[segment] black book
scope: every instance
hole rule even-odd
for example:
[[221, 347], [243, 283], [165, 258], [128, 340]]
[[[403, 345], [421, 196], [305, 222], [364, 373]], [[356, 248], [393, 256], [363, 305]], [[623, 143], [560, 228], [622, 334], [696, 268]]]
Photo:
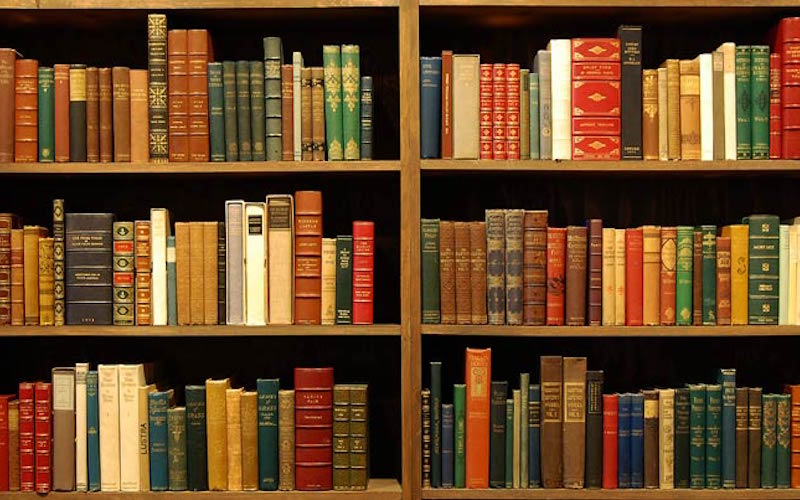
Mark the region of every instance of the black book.
[[675, 390], [674, 413], [674, 484], [675, 488], [689, 488], [690, 484], [690, 400], [688, 388], [679, 388]]
[[643, 159], [642, 142], [642, 26], [623, 25], [618, 28], [618, 38], [620, 39], [621, 55], [621, 154], [622, 160], [639, 160]]
[[491, 389], [490, 428], [490, 487], [495, 488], [505, 488], [505, 478], [506, 416], [506, 402], [508, 390], [508, 383], [505, 381], [492, 381]]
[[82, 64], [71, 64], [69, 70], [69, 81], [70, 85], [69, 100], [69, 158], [71, 162], [87, 162], [87, 114], [86, 65]]
[[204, 385], [186, 385], [185, 389], [186, 417], [187, 474], [188, 489], [192, 491], [208, 490], [207, 471], [206, 403], [206, 393]]
[[585, 488], [598, 488], [602, 487], [603, 433], [603, 384], [604, 374], [602, 370], [588, 370], [586, 374], [586, 443]]
[[66, 262], [65, 271], [66, 299], [66, 325], [111, 325], [113, 312], [113, 273], [112, 269], [113, 255], [113, 245], [112, 230], [114, 215], [109, 213], [67, 213], [65, 217], [65, 244]]

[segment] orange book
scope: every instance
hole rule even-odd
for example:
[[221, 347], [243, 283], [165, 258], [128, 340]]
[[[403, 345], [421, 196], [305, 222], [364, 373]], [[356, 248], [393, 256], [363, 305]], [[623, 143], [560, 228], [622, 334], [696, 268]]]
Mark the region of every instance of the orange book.
[[800, 385], [787, 385], [784, 386], [784, 393], [790, 394], [791, 398], [791, 427], [790, 450], [791, 454], [790, 467], [790, 482], [791, 488], [800, 488]]
[[466, 348], [465, 374], [466, 390], [466, 488], [489, 488], [489, 448], [490, 414], [491, 358], [491, 348], [480, 349]]
[[130, 70], [130, 100], [131, 112], [130, 116], [131, 120], [131, 161], [144, 163], [149, 162], [149, 130], [148, 107], [148, 70]]

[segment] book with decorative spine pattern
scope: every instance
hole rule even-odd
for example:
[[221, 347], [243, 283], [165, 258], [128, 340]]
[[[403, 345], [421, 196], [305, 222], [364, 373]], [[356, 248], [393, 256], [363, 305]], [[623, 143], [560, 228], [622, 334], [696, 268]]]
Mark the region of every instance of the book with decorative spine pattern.
[[134, 222], [113, 222], [113, 305], [114, 309], [113, 318], [114, 325], [133, 325], [135, 317], [134, 310], [135, 306], [134, 291]]
[[344, 156], [344, 160], [360, 160], [360, 101], [361, 97], [360, 86], [360, 49], [358, 45], [341, 45], [341, 52], [342, 67], [341, 72], [342, 98], [342, 121]]
[[342, 59], [340, 45], [323, 45], [325, 113], [327, 160], [344, 160], [342, 109]]

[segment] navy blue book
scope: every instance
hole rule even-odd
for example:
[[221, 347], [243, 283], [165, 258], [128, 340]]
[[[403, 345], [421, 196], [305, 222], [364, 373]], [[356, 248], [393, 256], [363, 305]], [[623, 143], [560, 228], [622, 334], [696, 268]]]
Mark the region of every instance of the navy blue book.
[[150, 491], [166, 491], [168, 487], [168, 451], [167, 447], [168, 435], [167, 414], [170, 397], [170, 391], [159, 391], [148, 394], [149, 423], [150, 467]]
[[420, 57], [420, 141], [420, 152], [422, 158], [440, 158], [441, 112], [441, 57]]
[[186, 416], [187, 477], [188, 489], [192, 491], [202, 491], [208, 489], [207, 472], [207, 448], [206, 425], [206, 393], [204, 385], [186, 385], [185, 390]]
[[99, 450], [99, 416], [98, 393], [98, 372], [95, 370], [90, 370], [87, 374], [86, 382], [87, 386], [87, 445], [88, 467], [88, 491], [99, 491], [101, 486]]
[[631, 394], [630, 441], [630, 470], [631, 488], [644, 488], [643, 474], [644, 460], [644, 395], [641, 393]]
[[618, 413], [618, 488], [630, 488], [631, 484], [630, 455], [631, 406], [632, 402], [631, 393], [619, 394]]
[[259, 490], [273, 491], [278, 489], [278, 401], [279, 379], [257, 379], [257, 387], [258, 401], [257, 405], [258, 417], [258, 452], [259, 474]]
[[736, 373], [735, 369], [720, 369], [718, 373], [718, 383], [720, 384], [722, 393], [721, 439], [722, 457], [721, 479], [723, 488], [736, 488], [736, 465], [735, 461], [736, 455], [736, 393], [735, 395], [736, 386], [735, 381]]
[[529, 483], [529, 488], [541, 488], [540, 453], [540, 385], [532, 383], [529, 387]]
[[441, 465], [442, 481], [441, 486], [444, 488], [452, 488], [454, 485], [454, 409], [453, 404], [442, 404], [442, 436]]

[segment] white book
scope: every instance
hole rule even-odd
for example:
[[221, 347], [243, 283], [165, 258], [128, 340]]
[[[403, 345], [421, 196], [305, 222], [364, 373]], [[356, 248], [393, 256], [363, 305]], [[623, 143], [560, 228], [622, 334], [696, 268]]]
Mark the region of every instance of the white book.
[[717, 50], [723, 54], [723, 86], [724, 90], [723, 95], [724, 121], [725, 149], [724, 158], [727, 160], [737, 160], [737, 153], [736, 93], [735, 56], [735, 44], [731, 42], [726, 42], [719, 46]]
[[100, 472], [101, 486], [101, 491], [108, 492], [120, 491], [120, 439], [119, 416], [119, 382], [118, 378], [119, 370], [119, 365], [98, 365], [98, 398], [100, 458], [101, 468]]
[[453, 104], [452, 121], [453, 143], [453, 159], [479, 159], [479, 99], [480, 55], [453, 54], [452, 100]]
[[149, 393], [157, 391], [155, 383], [138, 387], [138, 420], [139, 426], [138, 431], [139, 447], [138, 451], [139, 469], [140, 478], [139, 483], [142, 491], [150, 491], [150, 485], [149, 422]]
[[620, 326], [625, 325], [626, 319], [625, 286], [626, 274], [626, 260], [625, 255], [626, 247], [625, 243], [626, 229], [615, 229], [615, 285], [616, 289], [615, 304], [615, 325]]
[[551, 105], [552, 159], [557, 160], [569, 160], [572, 156], [571, 113], [571, 39], [553, 39], [548, 43], [547, 48], [551, 53]]
[[674, 458], [674, 389], [659, 389], [659, 396], [659, 489], [674, 489], [674, 474], [673, 470]]
[[301, 71], [304, 65], [303, 57], [301, 52], [295, 51], [292, 58], [292, 64], [293, 92], [292, 96], [293, 124], [293, 141], [294, 161], [300, 161], [302, 157], [302, 131], [301, 127], [302, 121], [301, 79]]
[[714, 133], [713, 110], [714, 95], [713, 94], [713, 59], [710, 53], [699, 54], [700, 78], [700, 94], [701, 160], [706, 161], [713, 161], [714, 155]]
[[331, 325], [335, 323], [336, 309], [336, 238], [322, 238], [321, 287], [321, 324]]
[[792, 325], [796, 324], [797, 312], [797, 280], [798, 258], [798, 225], [789, 225], [789, 262], [788, 279], [789, 283], [788, 288], [788, 314], [787, 323]]
[[244, 325], [245, 313], [245, 305], [244, 300], [245, 294], [244, 271], [244, 200], [228, 200], [225, 204], [225, 228], [226, 236], [225, 240], [226, 250], [225, 260], [226, 270], [226, 324], [231, 325]]
[[75, 416], [76, 420], [75, 425], [76, 438], [75, 445], [76, 475], [76, 491], [88, 491], [87, 446], [87, 384], [86, 379], [89, 369], [89, 363], [76, 363], [75, 368]]
[[788, 306], [789, 292], [789, 225], [781, 224], [779, 230], [779, 321], [779, 325], [789, 325], [789, 310]]
[[270, 324], [293, 324], [294, 286], [294, 218], [293, 195], [285, 195], [267, 195], [266, 200], [267, 222], [267, 244], [268, 264], [267, 268], [268, 290], [268, 314]]
[[162, 326], [167, 325], [168, 319], [167, 292], [167, 267], [166, 263], [167, 237], [171, 235], [169, 212], [164, 208], [152, 208], [150, 212], [151, 220], [151, 317], [153, 326]]
[[145, 385], [144, 367], [140, 364], [132, 365], [119, 365], [119, 409], [120, 465], [120, 483], [122, 491], [141, 491], [140, 476], [139, 447], [139, 387]]
[[601, 278], [602, 284], [602, 326], [610, 326], [615, 324], [616, 310], [616, 288], [615, 284], [616, 266], [615, 245], [616, 247], [616, 231], [612, 228], [603, 228], [602, 233], [602, 274]]
[[259, 202], [245, 202], [245, 324], [251, 326], [265, 325], [267, 314], [266, 276], [265, 221], [265, 203]]
[[659, 129], [658, 142], [659, 160], [666, 161], [669, 159], [668, 152], [668, 78], [666, 67], [661, 67], [657, 69], [658, 81], [658, 123]]

